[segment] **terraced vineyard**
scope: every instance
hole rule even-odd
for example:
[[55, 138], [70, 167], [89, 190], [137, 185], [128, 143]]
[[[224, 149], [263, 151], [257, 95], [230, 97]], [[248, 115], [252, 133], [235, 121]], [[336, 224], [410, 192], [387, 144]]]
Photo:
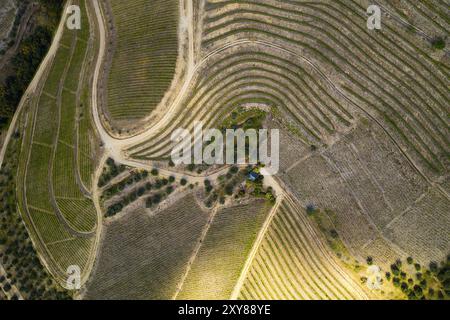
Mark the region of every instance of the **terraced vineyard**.
[[252, 263], [240, 291], [239, 299], [255, 299], [260, 300], [274, 299], [278, 300], [301, 299], [362, 299], [366, 297], [366, 293], [355, 280], [349, 277], [327, 250], [320, 238], [307, 220], [305, 212], [288, 198], [281, 205], [272, 221]]
[[[69, 265], [81, 267], [83, 288], [76, 293], [87, 299], [140, 299], [345, 300], [386, 298], [447, 299], [450, 210], [449, 52], [447, 48], [449, 26], [448, 1], [326, 0], [104, 0], [68, 0], [65, 4], [81, 6], [82, 30], [69, 30], [65, 24], [68, 13], [64, 15], [49, 52], [18, 109], [21, 132], [8, 131], [7, 139], [20, 136], [21, 145], [16, 178], [17, 206], [42, 261], [59, 284], [64, 285]], [[267, 175], [265, 165], [176, 164], [170, 157], [175, 143], [171, 137], [178, 128], [194, 132], [194, 124], [201, 121], [204, 129], [250, 128], [280, 129], [280, 170], [276, 176]], [[375, 3], [382, 9], [381, 30], [367, 28], [367, 8]], [[381, 275], [381, 289], [370, 288], [365, 272], [374, 267]]]
[[[357, 115], [361, 113], [379, 123], [395, 142], [408, 151], [408, 156], [428, 174], [435, 177], [443, 173], [447, 163], [449, 127], [446, 122], [448, 94], [446, 87], [448, 68], [445, 63], [437, 60], [426, 43], [417, 41], [413, 36], [390, 21], [386, 21], [383, 36], [367, 31], [364, 1], [319, 1], [315, 3], [299, 1], [206, 1], [206, 17], [203, 28], [203, 53], [209, 58], [202, 69], [194, 91], [186, 101], [179, 117], [169, 127], [162, 129], [158, 140], [136, 146], [130, 150], [138, 158], [150, 158], [163, 156], [162, 149], [167, 141], [167, 134], [173, 127], [192, 124], [192, 119], [200, 119], [212, 127], [215, 119], [230, 111], [229, 105], [238, 105], [248, 100], [277, 106], [299, 129], [309, 142], [316, 144], [326, 144], [339, 132], [345, 131]], [[365, 97], [359, 92], [369, 92]], [[393, 87], [398, 89], [394, 94]]]
[[107, 111], [112, 121], [121, 120], [132, 120], [141, 119], [149, 115], [158, 105], [169, 88], [174, 77], [178, 51], [178, 38], [177, 34], [179, 13], [179, 0], [157, 0], [153, 1], [139, 0], [131, 3], [118, 0], [111, 0], [110, 3], [113, 16], [113, 28], [115, 43], [113, 56], [108, 78]]
[[144, 209], [133, 212], [128, 216], [112, 222], [107, 227], [102, 247], [93, 276], [87, 286], [86, 298], [91, 299], [170, 299], [174, 294], [179, 280], [201, 234], [202, 230], [208, 219], [208, 214], [201, 210], [192, 196], [188, 195], [175, 203], [169, 208], [155, 215], [151, 215]]
[[183, 300], [194, 299], [229, 299], [256, 238], [258, 230], [264, 221], [270, 208], [264, 200], [257, 200], [246, 204], [223, 209], [216, 213], [212, 223], [189, 271], [182, 285], [181, 291], [175, 298]]
[[78, 265], [82, 272], [82, 279], [85, 281], [92, 263], [96, 244], [95, 233], [97, 222], [97, 213], [90, 195], [90, 185], [85, 186], [79, 176], [77, 159], [78, 137], [77, 133], [80, 98], [80, 93], [88, 85], [79, 81], [84, 75], [85, 61], [90, 39], [88, 19], [83, 1], [79, 3], [82, 7], [83, 17], [82, 32], [64, 30], [52, 65], [48, 70], [48, 76], [35, 97], [31, 98], [31, 106], [28, 110], [28, 124], [22, 149], [18, 179], [19, 208], [26, 221], [34, 242], [38, 250], [53, 276], [64, 286], [67, 277], [66, 270], [70, 265]]

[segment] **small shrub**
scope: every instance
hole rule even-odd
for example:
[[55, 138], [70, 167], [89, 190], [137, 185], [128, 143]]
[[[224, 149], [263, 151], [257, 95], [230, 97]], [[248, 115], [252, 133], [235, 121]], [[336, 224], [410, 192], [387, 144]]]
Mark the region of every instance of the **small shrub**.
[[240, 169], [236, 166], [232, 166], [229, 171], [231, 174], [236, 174], [239, 170]]
[[314, 214], [316, 210], [315, 205], [313, 204], [308, 204], [306, 208], [307, 214], [310, 215]]
[[154, 195], [152, 200], [154, 204], [159, 204], [161, 202], [162, 198], [160, 194], [156, 194]]
[[145, 188], [144, 187], [140, 187], [137, 192], [137, 194], [139, 197], [143, 195], [145, 192]]
[[446, 45], [445, 40], [441, 37], [435, 37], [431, 42], [432, 47], [437, 50], [441, 50], [445, 49]]
[[333, 230], [330, 230], [330, 234], [333, 239], [337, 239], [339, 237], [338, 233], [335, 229], [331, 229]]

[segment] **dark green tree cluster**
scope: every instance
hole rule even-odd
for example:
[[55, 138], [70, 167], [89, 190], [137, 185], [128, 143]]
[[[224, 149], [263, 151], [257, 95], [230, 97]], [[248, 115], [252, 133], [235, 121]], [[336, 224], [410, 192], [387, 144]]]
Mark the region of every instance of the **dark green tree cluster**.
[[[263, 198], [265, 199], [272, 204], [274, 204], [276, 200], [272, 187], [265, 188], [263, 184], [264, 176], [259, 174], [255, 181], [250, 181], [248, 178], [247, 183], [249, 187], [249, 191], [250, 195], [251, 195], [258, 198]], [[248, 177], [251, 172], [259, 171], [257, 167], [253, 167], [253, 168], [249, 166], [246, 170], [246, 177], [247, 175]]]
[[147, 171], [139, 171], [135, 172], [132, 172], [131, 175], [119, 182], [120, 183], [115, 184], [104, 191], [102, 195], [103, 198], [108, 199], [112, 197], [125, 190], [125, 188], [129, 187], [145, 179], [149, 176], [149, 172]]
[[[17, 54], [13, 58], [11, 64], [12, 74], [5, 79], [4, 83], [0, 85], [0, 130], [7, 124], [14, 113], [24, 92], [31, 81], [39, 65], [49, 48], [52, 40], [52, 36], [60, 16], [63, 3], [62, 1], [40, 0], [40, 8], [41, 12], [47, 19], [38, 19], [38, 24], [34, 31], [20, 43]], [[40, 22], [45, 20], [45, 24]]]
[[149, 208], [158, 203], [164, 198], [172, 193], [175, 189], [175, 177], [172, 176], [167, 179], [165, 178], [161, 179], [157, 179], [152, 183], [148, 182], [143, 186], [136, 188], [128, 193], [121, 199], [117, 202], [109, 206], [105, 215], [106, 217], [110, 217], [114, 216], [123, 210], [127, 206], [132, 203], [136, 201], [145, 195], [153, 191], [155, 192], [146, 199], [146, 207]]
[[[391, 272], [386, 272], [386, 278], [388, 281], [392, 281], [393, 285], [401, 290], [409, 300], [446, 300], [450, 299], [450, 254], [446, 260], [439, 265], [435, 262], [431, 262], [427, 268], [414, 261], [412, 257], [408, 257], [406, 262], [409, 267], [407, 269], [400, 259], [390, 266]], [[405, 270], [412, 269], [416, 272], [413, 274]]]
[[240, 170], [237, 166], [232, 166], [226, 174], [219, 177], [218, 180], [218, 184], [215, 188], [209, 180], [204, 180], [205, 190], [207, 197], [204, 203], [207, 208], [211, 208], [218, 202], [223, 205], [227, 197], [232, 197], [233, 195], [235, 199], [243, 197], [248, 193], [248, 194], [254, 197], [260, 198], [264, 198], [273, 204], [275, 201], [272, 188], [265, 189], [263, 186], [263, 176], [261, 175], [254, 181], [247, 181], [247, 186], [248, 192], [247, 192], [246, 188], [238, 188], [238, 186], [244, 183], [249, 175], [255, 169], [252, 165]]
[[106, 166], [103, 170], [98, 182], [98, 187], [102, 187], [106, 185], [110, 181], [121, 173], [125, 171], [126, 170], [126, 166], [122, 165], [117, 165], [113, 159], [112, 158], [108, 158], [106, 162]]
[[157, 205], [172, 193], [175, 191], [176, 186], [172, 184], [170, 184], [175, 182], [175, 178], [173, 177], [169, 177], [169, 179], [156, 180], [154, 187], [155, 190], [160, 190], [150, 195], [152, 196], [147, 197], [146, 202], [146, 207], [149, 208], [154, 207], [152, 206]]
[[438, 280], [442, 289], [441, 293], [442, 293], [443, 298], [447, 299], [448, 301], [450, 298], [450, 255], [448, 255], [446, 261], [444, 262], [439, 266], [435, 263], [430, 264], [430, 272], [434, 274]]

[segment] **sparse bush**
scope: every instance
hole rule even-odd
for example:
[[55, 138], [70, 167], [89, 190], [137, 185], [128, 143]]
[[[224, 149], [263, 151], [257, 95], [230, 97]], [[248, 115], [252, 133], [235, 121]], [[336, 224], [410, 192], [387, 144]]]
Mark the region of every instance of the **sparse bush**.
[[232, 166], [229, 171], [231, 174], [235, 174], [238, 173], [239, 169], [237, 166]]
[[233, 193], [234, 188], [232, 184], [228, 184], [225, 186], [225, 190], [224, 190], [226, 195], [231, 196]]
[[445, 39], [441, 37], [435, 37], [431, 42], [433, 48], [437, 50], [441, 50], [445, 49], [446, 46]]
[[333, 239], [337, 239], [339, 236], [338, 232], [334, 229], [330, 230], [330, 235]]
[[308, 215], [311, 215], [315, 213], [316, 209], [314, 204], [308, 204], [306, 208], [306, 211]]
[[148, 197], [146, 200], [146, 208], [151, 208], [153, 205], [153, 199], [152, 197]]
[[418, 285], [415, 285], [413, 289], [414, 291], [415, 296], [418, 298], [422, 298], [423, 296], [423, 292], [422, 288]]
[[145, 192], [145, 188], [144, 187], [140, 187], [137, 192], [137, 194], [139, 197], [143, 195]]
[[161, 180], [157, 179], [159, 180], [156, 180], [154, 186], [156, 189], [160, 189], [162, 187], [162, 183]]
[[434, 273], [437, 273], [438, 271], [438, 265], [437, 263], [433, 261], [434, 262], [430, 262], [429, 266], [429, 270]]
[[161, 202], [162, 198], [160, 194], [156, 194], [154, 195], [152, 200], [154, 204], [159, 204]]
[[400, 270], [396, 264], [393, 264], [390, 266], [392, 274], [396, 276], [400, 275]]

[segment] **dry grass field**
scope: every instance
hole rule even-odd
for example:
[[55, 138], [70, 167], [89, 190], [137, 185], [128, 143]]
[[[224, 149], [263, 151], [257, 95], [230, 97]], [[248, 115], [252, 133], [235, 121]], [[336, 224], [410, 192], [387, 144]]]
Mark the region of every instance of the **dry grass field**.
[[304, 209], [300, 208], [292, 200], [288, 199], [283, 201], [268, 229], [247, 274], [239, 295], [240, 299], [270, 300], [311, 299], [363, 299], [367, 297], [362, 286], [355, 279], [351, 278], [326, 248], [321, 239], [308, 221]]
[[[386, 138], [385, 134], [375, 127], [360, 122], [359, 127], [344, 138], [323, 152], [310, 155], [289, 168], [283, 175], [283, 180], [287, 182], [301, 201], [333, 212], [332, 220], [336, 228], [354, 255], [363, 261], [368, 256], [373, 256], [378, 263], [388, 263], [384, 257], [387, 251], [394, 252], [399, 256], [394, 259], [412, 255], [424, 264], [444, 259], [450, 248], [450, 240], [442, 233], [450, 227], [447, 215], [443, 214], [450, 203], [436, 187], [428, 186], [426, 181], [416, 172], [411, 167]], [[420, 209], [421, 215], [413, 215]]]
[[67, 268], [72, 265], [78, 265], [82, 273], [82, 282], [86, 281], [93, 262], [96, 243], [95, 230], [97, 223], [97, 214], [89, 190], [91, 186], [82, 184], [83, 179], [79, 176], [80, 168], [77, 154], [78, 150], [78, 119], [80, 103], [80, 94], [90, 83], [79, 82], [85, 75], [85, 64], [90, 36], [90, 29], [84, 1], [74, 3], [81, 5], [83, 16], [81, 32], [64, 30], [57, 52], [47, 72], [47, 76], [31, 100], [30, 106], [27, 110], [28, 123], [24, 135], [18, 175], [18, 203], [20, 211], [26, 222], [34, 243], [50, 272], [61, 285], [66, 285]]

